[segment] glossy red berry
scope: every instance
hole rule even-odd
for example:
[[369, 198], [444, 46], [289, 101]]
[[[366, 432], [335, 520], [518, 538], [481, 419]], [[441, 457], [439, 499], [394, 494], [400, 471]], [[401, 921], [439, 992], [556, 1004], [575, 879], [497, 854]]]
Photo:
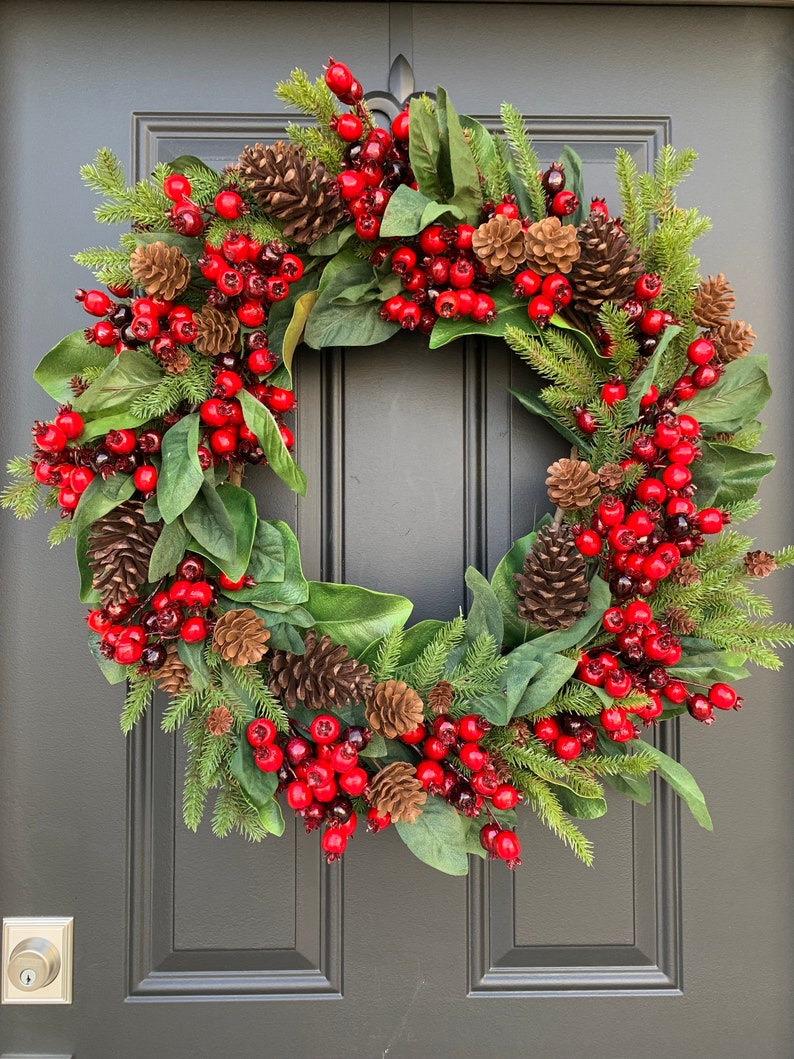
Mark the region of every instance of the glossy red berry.
[[698, 366], [704, 365], [713, 359], [715, 352], [715, 348], [712, 342], [705, 338], [699, 338], [691, 342], [687, 348], [687, 357], [690, 362]]
[[331, 127], [342, 140], [349, 143], [357, 141], [361, 138], [363, 131], [363, 126], [360, 118], [353, 114], [341, 114], [331, 121]]
[[394, 139], [403, 143], [409, 141], [409, 112], [407, 108], [398, 114], [393, 120], [391, 124], [391, 129]]
[[688, 713], [696, 720], [709, 725], [713, 722], [713, 704], [704, 694], [696, 693], [688, 696], [686, 704]]
[[696, 514], [695, 519], [698, 528], [701, 533], [708, 534], [719, 533], [724, 527], [726, 520], [724, 513], [716, 508], [712, 507], [703, 509]]
[[337, 718], [328, 714], [320, 714], [312, 720], [309, 729], [312, 739], [319, 744], [331, 744], [337, 739], [341, 731], [341, 725]]
[[107, 450], [117, 455], [127, 454], [132, 453], [136, 445], [136, 437], [134, 431], [126, 429], [110, 431], [105, 438], [104, 445]]
[[369, 777], [366, 770], [356, 764], [348, 770], [341, 773], [338, 777], [337, 781], [341, 790], [350, 795], [355, 796], [360, 796], [364, 791], [369, 781]]
[[722, 373], [722, 369], [720, 365], [714, 365], [709, 363], [699, 365], [692, 373], [692, 382], [695, 387], [700, 390], [712, 387], [717, 383]]
[[539, 739], [545, 742], [553, 742], [560, 734], [560, 729], [557, 721], [553, 716], [536, 720], [533, 724], [533, 734]]
[[444, 770], [441, 764], [437, 761], [429, 759], [424, 759], [416, 766], [416, 775], [425, 790], [433, 786], [437, 786], [441, 784], [444, 774]]
[[224, 456], [232, 454], [236, 448], [238, 437], [238, 433], [235, 427], [228, 426], [214, 430], [210, 436], [210, 448], [215, 455]]
[[498, 858], [506, 861], [512, 864], [518, 864], [521, 849], [519, 840], [513, 831], [509, 830], [501, 830], [494, 840], [494, 849]]
[[627, 395], [627, 390], [625, 384], [618, 379], [611, 379], [602, 385], [601, 390], [601, 400], [608, 405], [612, 405], [625, 399]]
[[638, 323], [639, 330], [644, 334], [649, 335], [657, 335], [662, 331], [665, 325], [665, 314], [661, 311], [657, 309], [648, 309], [642, 315]]
[[495, 839], [502, 830], [499, 824], [493, 823], [487, 823], [480, 830], [479, 837], [480, 845], [490, 854], [495, 857]]
[[182, 639], [188, 643], [198, 642], [206, 638], [207, 632], [207, 624], [204, 618], [196, 616], [187, 618], [180, 627], [179, 634]]
[[716, 707], [720, 709], [725, 710], [736, 708], [741, 704], [740, 698], [735, 690], [731, 686], [724, 683], [715, 683], [709, 688], [708, 695], [709, 701]]
[[167, 198], [176, 203], [182, 199], [190, 196], [192, 189], [190, 182], [184, 175], [178, 173], [169, 174], [164, 180], [163, 185], [163, 192]]
[[229, 189], [226, 189], [219, 192], [212, 201], [217, 214], [221, 217], [227, 220], [234, 220], [249, 212], [249, 207], [244, 201], [238, 193]]
[[484, 718], [476, 714], [467, 714], [459, 719], [458, 724], [458, 732], [461, 739], [467, 742], [476, 742], [483, 738], [491, 728], [491, 724]]
[[279, 746], [273, 743], [265, 743], [253, 749], [253, 757], [254, 763], [262, 772], [277, 772], [283, 763], [283, 752]]
[[292, 411], [296, 406], [296, 400], [293, 391], [279, 387], [273, 386], [267, 388], [267, 392], [263, 399], [263, 403], [274, 412], [285, 413]]
[[555, 194], [552, 200], [551, 206], [551, 210], [554, 215], [558, 217], [570, 216], [578, 209], [579, 201], [575, 194], [569, 190], [565, 189]]
[[292, 809], [297, 811], [305, 808], [313, 802], [314, 796], [311, 788], [303, 781], [297, 780], [290, 783], [286, 790], [286, 799], [287, 803]]
[[582, 555], [589, 558], [597, 556], [601, 553], [603, 545], [603, 538], [594, 530], [588, 529], [577, 535], [574, 542], [576, 547]]
[[643, 301], [650, 301], [654, 299], [661, 293], [662, 287], [662, 283], [659, 276], [651, 273], [645, 273], [636, 280], [634, 286], [634, 292], [636, 297]]
[[531, 298], [527, 310], [529, 319], [539, 328], [544, 329], [549, 323], [554, 313], [555, 309], [553, 301], [544, 294], [538, 294]]
[[495, 808], [501, 810], [506, 810], [514, 808], [519, 799], [519, 794], [515, 787], [507, 783], [498, 786], [491, 799]]
[[333, 58], [329, 58], [324, 77], [327, 86], [333, 94], [338, 96], [345, 93], [349, 92], [353, 84], [354, 78], [352, 73], [348, 67], [343, 63], [335, 61]]
[[592, 413], [582, 408], [578, 408], [574, 410], [575, 421], [578, 428], [583, 434], [590, 435], [595, 434], [598, 428], [598, 424]]
[[516, 296], [530, 297], [539, 292], [542, 285], [542, 279], [541, 275], [531, 269], [525, 269], [513, 277], [513, 291]]
[[575, 736], [562, 734], [555, 739], [554, 747], [556, 755], [564, 760], [571, 760], [576, 758], [581, 754], [582, 746], [580, 739]]
[[278, 733], [275, 724], [269, 718], [260, 718], [253, 719], [248, 725], [246, 731], [246, 737], [249, 744], [253, 747], [259, 747], [268, 743], [274, 743]]
[[158, 476], [157, 468], [152, 465], [147, 464], [141, 466], [136, 469], [133, 475], [133, 481], [136, 488], [140, 491], [145, 493], [153, 491], [156, 487]]
[[404, 733], [399, 737], [401, 741], [409, 745], [415, 745], [421, 742], [425, 739], [427, 733], [424, 725], [421, 723], [414, 728]]
[[477, 743], [464, 743], [461, 747], [458, 753], [461, 761], [466, 767], [476, 772], [482, 770], [489, 759], [487, 751], [483, 750]]
[[74, 440], [80, 436], [84, 429], [84, 421], [82, 416], [77, 411], [70, 410], [57, 414], [54, 420], [54, 426], [60, 429], [64, 434], [67, 440]]

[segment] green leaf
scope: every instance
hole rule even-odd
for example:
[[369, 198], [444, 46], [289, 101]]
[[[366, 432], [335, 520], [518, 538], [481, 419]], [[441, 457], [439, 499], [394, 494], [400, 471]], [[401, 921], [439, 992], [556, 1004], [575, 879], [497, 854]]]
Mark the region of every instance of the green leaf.
[[381, 320], [377, 305], [367, 302], [356, 304], [338, 304], [331, 302], [321, 303], [319, 299], [307, 321], [304, 337], [305, 343], [316, 350], [332, 346], [368, 346], [383, 343], [399, 330], [399, 324]]
[[198, 412], [185, 416], [162, 435], [162, 463], [156, 491], [158, 505], [161, 517], [166, 524], [171, 523], [191, 504], [204, 483], [204, 475], [197, 455], [200, 426], [200, 416]]
[[121, 683], [129, 679], [130, 673], [128, 667], [119, 664], [110, 659], [105, 658], [99, 651], [99, 646], [101, 642], [100, 638], [92, 634], [89, 637], [89, 648], [100, 670], [109, 684], [113, 685]]
[[681, 637], [681, 643], [683, 650], [680, 662], [668, 670], [671, 678], [702, 685], [708, 685], [718, 682], [730, 683], [751, 676], [743, 664], [744, 659], [742, 655], [714, 648], [710, 641], [686, 637]]
[[473, 567], [468, 567], [465, 576], [465, 581], [473, 596], [473, 601], [466, 622], [466, 638], [471, 643], [484, 634], [491, 636], [497, 649], [502, 645], [504, 633], [504, 625], [500, 605], [495, 593], [486, 578]]
[[477, 145], [477, 152], [485, 167], [494, 159], [495, 149], [493, 136], [480, 122], [468, 115], [459, 115], [460, 125], [469, 132], [472, 142]]
[[663, 365], [663, 356], [666, 349], [672, 340], [683, 329], [677, 325], [670, 325], [666, 329], [647, 365], [641, 373], [628, 388], [627, 397], [627, 406], [632, 420], [639, 416], [640, 401], [650, 388]]
[[564, 438], [571, 444], [577, 447], [581, 454], [587, 455], [591, 450], [590, 444], [582, 437], [574, 432], [567, 424], [560, 420], [557, 416], [538, 394], [530, 391], [521, 391], [511, 388], [507, 389], [531, 414], [539, 416], [547, 422]]
[[409, 143], [409, 158], [419, 191], [430, 200], [442, 202], [447, 200], [447, 188], [443, 187], [439, 169], [440, 140], [437, 117], [434, 113], [430, 114], [421, 98], [411, 98], [409, 105], [409, 117], [411, 133]]
[[264, 621], [270, 633], [268, 648], [300, 654], [304, 649], [304, 642], [302, 637], [295, 627], [288, 622], [274, 620], [274, 616], [252, 604], [253, 609]]
[[182, 515], [185, 526], [192, 536], [191, 550], [196, 550], [215, 561], [221, 568], [234, 563], [237, 557], [237, 550], [234, 527], [227, 511], [215, 488], [205, 481], [198, 494]]
[[405, 237], [414, 235], [422, 230], [422, 218], [424, 210], [434, 202], [420, 192], [405, 185], [400, 185], [394, 190], [383, 215], [380, 235], [385, 238]]
[[513, 543], [510, 550], [499, 562], [494, 572], [491, 584], [501, 609], [504, 624], [503, 643], [510, 649], [530, 638], [530, 626], [518, 616], [514, 575], [522, 572], [525, 558], [535, 541], [537, 533], [533, 531]]
[[[284, 575], [281, 579], [267, 582], [262, 578], [261, 583], [250, 589], [245, 589], [234, 594], [233, 599], [257, 601], [264, 606], [276, 603], [296, 605], [305, 603], [309, 597], [309, 585], [302, 572], [300, 551], [297, 539], [288, 524], [274, 519], [269, 525], [280, 534], [284, 556]], [[248, 571], [256, 580], [256, 575], [253, 571], [259, 567], [252, 565]]]
[[95, 476], [81, 495], [73, 519], [76, 534], [87, 528], [94, 522], [132, 497], [136, 488], [131, 474], [115, 474], [105, 480], [99, 475]]
[[403, 842], [417, 858], [432, 867], [449, 875], [460, 876], [468, 874], [467, 841], [467, 829], [462, 817], [451, 806], [437, 798], [431, 796], [426, 803], [422, 813], [413, 824], [397, 822], [394, 826]]
[[307, 320], [312, 309], [317, 299], [317, 290], [312, 290], [300, 295], [295, 301], [293, 313], [285, 332], [282, 348], [282, 358], [291, 380], [292, 378], [292, 365], [295, 352], [302, 340]]
[[708, 830], [713, 830], [713, 824], [703, 794], [694, 778], [684, 766], [652, 745], [639, 741], [640, 747], [656, 761], [656, 770], [676, 792], [689, 808], [696, 821], [704, 828]]
[[[693, 479], [698, 485], [701, 465], [715, 458], [719, 462], [720, 478], [715, 491], [713, 502], [716, 506], [726, 506], [739, 500], [752, 498], [757, 492], [763, 478], [773, 470], [776, 460], [775, 456], [771, 454], [747, 452], [727, 444], [704, 441], [700, 444], [704, 457], [693, 466]], [[698, 506], [704, 506], [703, 498], [699, 490], [698, 495]]]
[[286, 570], [284, 536], [281, 529], [287, 524], [259, 519], [256, 528], [248, 570], [249, 574], [258, 584], [264, 582], [280, 582], [284, 580]]
[[104, 438], [106, 434], [113, 430], [136, 429], [147, 421], [133, 415], [129, 409], [96, 419], [88, 419], [79, 440], [82, 444], [100, 437]]
[[[512, 716], [522, 716], [540, 711], [572, 676], [577, 666], [577, 661], [561, 654], [546, 654], [540, 656], [541, 668], [537, 676], [533, 677], [513, 710]], [[538, 640], [523, 646], [528, 648], [536, 645]], [[517, 648], [517, 652], [523, 649]], [[508, 673], [510, 667], [508, 662]]]
[[173, 522], [164, 525], [152, 551], [147, 576], [149, 581], [153, 583], [165, 576], [174, 572], [177, 565], [184, 555], [190, 536], [181, 518], [177, 517]]
[[309, 595], [305, 605], [315, 619], [318, 636], [329, 635], [335, 644], [346, 644], [351, 655], [356, 656], [396, 624], [405, 624], [413, 608], [413, 604], [404, 597], [374, 591], [357, 586], [322, 582], [309, 582]]
[[86, 341], [83, 330], [78, 330], [66, 336], [45, 355], [34, 370], [33, 376], [36, 382], [52, 397], [58, 402], [65, 403], [74, 401], [74, 393], [69, 384], [72, 377], [80, 374], [85, 367], [105, 367], [115, 360], [113, 350]]
[[611, 604], [611, 595], [609, 586], [596, 574], [590, 582], [589, 603], [589, 610], [569, 628], [546, 633], [533, 641], [537, 647], [551, 653], [555, 653], [574, 647], [584, 646], [599, 628], [604, 613]]
[[210, 675], [205, 656], [205, 641], [188, 643], [180, 638], [176, 640], [178, 657], [190, 669], [190, 678], [192, 686], [199, 690], [205, 690], [210, 684]]
[[157, 361], [148, 353], [136, 348], [124, 350], [114, 358], [102, 374], [77, 398], [72, 403], [77, 410], [87, 413], [96, 411], [105, 414], [111, 409], [118, 411], [128, 408], [136, 399], [149, 393], [164, 379], [165, 373]]
[[444, 183], [451, 183], [452, 193], [448, 198], [448, 202], [458, 207], [462, 212], [464, 222], [476, 225], [479, 221], [482, 204], [479, 175], [470, 147], [463, 134], [459, 118], [451, 103], [445, 90], [439, 86], [436, 99], [437, 117], [440, 128], [440, 164], [443, 170], [449, 168], [449, 178]]
[[[286, 333], [293, 316], [296, 301], [305, 294], [316, 290], [321, 277], [317, 270], [310, 272], [306, 272], [300, 280], [290, 285], [289, 296], [281, 301], [273, 303], [269, 311], [266, 327], [269, 347], [274, 355], [281, 356]], [[291, 377], [283, 364], [277, 369], [277, 374], [270, 374], [268, 381], [278, 385], [291, 385]], [[289, 379], [288, 383], [276, 382], [278, 375]]]
[[771, 396], [771, 389], [767, 376], [767, 357], [749, 356], [729, 363], [721, 379], [712, 387], [700, 391], [686, 403], [686, 411], [697, 419], [707, 433], [734, 432], [755, 418]]
[[608, 361], [609, 358], [604, 357], [589, 335], [577, 328], [560, 315], [555, 313], [551, 318], [549, 325], [560, 330], [565, 330], [575, 337], [577, 342], [591, 357], [597, 361]]
[[567, 223], [578, 227], [585, 219], [587, 211], [584, 188], [582, 158], [569, 146], [565, 146], [559, 156], [558, 161], [564, 166], [566, 179], [565, 187], [573, 191], [579, 201], [578, 209], [569, 217], [565, 219]]
[[255, 433], [264, 452], [269, 466], [288, 487], [302, 496], [306, 496], [307, 482], [305, 474], [297, 465], [292, 458], [282, 439], [278, 425], [270, 411], [251, 394], [242, 389], [237, 395], [240, 402], [246, 424]]
[[284, 830], [284, 822], [280, 808], [275, 800], [275, 793], [278, 783], [276, 773], [263, 772], [254, 764], [252, 751], [248, 745], [241, 742], [230, 764], [230, 770], [239, 783], [248, 801], [257, 811], [263, 827], [272, 834], [281, 835]]
[[576, 793], [564, 784], [554, 784], [554, 792], [564, 811], [570, 815], [579, 819], [594, 819], [605, 815], [607, 811], [607, 803], [603, 797], [586, 798]]
[[438, 319], [429, 337], [429, 348], [438, 348], [459, 338], [469, 335], [488, 335], [492, 337], [503, 337], [507, 326], [511, 324], [533, 334], [540, 334], [538, 328], [529, 320], [526, 310], [526, 302], [513, 297], [512, 284], [505, 282], [501, 282], [490, 292], [497, 310], [497, 317], [489, 323], [473, 321], [469, 316], [458, 319]]
[[608, 787], [640, 804], [646, 805], [652, 801], [652, 787], [648, 776], [639, 776], [603, 775], [599, 777]]
[[195, 237], [184, 236], [172, 231], [164, 231], [150, 232], [136, 231], [132, 233], [138, 246], [147, 246], [161, 241], [171, 247], [177, 247], [191, 262], [194, 266], [203, 252], [203, 242]]
[[351, 224], [337, 227], [331, 232], [312, 243], [308, 249], [308, 253], [312, 256], [325, 257], [330, 257], [339, 252], [356, 234], [355, 225]]
[[[217, 515], [223, 508], [233, 531], [227, 543], [233, 551], [231, 558], [222, 557], [207, 541], [192, 540], [190, 548], [212, 560], [231, 580], [237, 580], [247, 572], [254, 542], [257, 525], [256, 503], [254, 497], [246, 490], [226, 482], [215, 490], [210, 484], [205, 482], [206, 497], [210, 504], [214, 503], [210, 498], [211, 494], [215, 496], [221, 505], [213, 509]], [[222, 514], [218, 519], [218, 525], [225, 525]]]
[[100, 605], [99, 593], [93, 588], [93, 572], [88, 561], [87, 550], [90, 526], [88, 525], [79, 530], [73, 527], [73, 533], [75, 537], [75, 555], [80, 581], [79, 598], [81, 602], [96, 606]]

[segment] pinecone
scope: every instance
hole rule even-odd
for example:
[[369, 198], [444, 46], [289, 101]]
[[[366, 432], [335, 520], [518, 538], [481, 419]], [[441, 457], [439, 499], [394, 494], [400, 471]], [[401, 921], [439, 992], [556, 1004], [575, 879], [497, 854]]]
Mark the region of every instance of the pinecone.
[[213, 635], [212, 649], [233, 666], [237, 667], [259, 663], [267, 651], [266, 645], [271, 635], [261, 619], [251, 608], [241, 608], [227, 611], [217, 619]]
[[530, 225], [525, 234], [525, 256], [529, 264], [542, 274], [550, 274], [555, 272], [570, 273], [575, 261], [579, 258], [581, 250], [577, 237], [577, 229], [572, 225], [562, 225], [558, 217], [548, 217]]
[[160, 241], [146, 245], [138, 245], [130, 257], [130, 266], [136, 285], [144, 287], [148, 295], [172, 301], [178, 297], [189, 284], [191, 269], [191, 261], [177, 248]]
[[299, 701], [309, 708], [319, 710], [325, 707], [342, 706], [348, 702], [361, 702], [372, 686], [372, 680], [367, 666], [350, 657], [346, 645], [334, 646], [329, 636], [325, 635], [318, 642], [316, 630], [309, 630], [304, 637], [305, 651], [303, 655], [278, 650], [274, 651], [270, 663], [270, 690], [274, 696], [283, 698], [290, 709]]
[[240, 324], [235, 314], [223, 311], [211, 306], [205, 305], [200, 312], [194, 315], [194, 322], [197, 328], [197, 335], [193, 342], [194, 348], [204, 355], [213, 357], [234, 350], [237, 345]]
[[226, 733], [231, 729], [233, 722], [233, 716], [230, 710], [223, 704], [211, 710], [205, 723], [206, 730], [212, 735], [218, 737]]
[[416, 776], [414, 766], [408, 762], [396, 761], [383, 769], [372, 779], [370, 786], [369, 802], [381, 813], [388, 812], [393, 822], [413, 823], [422, 812], [421, 808], [427, 800], [427, 793]]
[[309, 245], [332, 230], [343, 216], [345, 207], [338, 194], [337, 182], [317, 158], [307, 159], [301, 148], [279, 141], [270, 147], [257, 144], [253, 147], [247, 146], [239, 157], [241, 173], [248, 183], [259, 205], [271, 216], [281, 222], [285, 238], [302, 245]]
[[515, 718], [509, 722], [508, 726], [513, 732], [513, 740], [515, 745], [521, 748], [525, 747], [529, 742], [532, 731], [529, 722], [522, 718]]
[[69, 387], [72, 393], [76, 397], [81, 396], [89, 387], [89, 382], [80, 375], [73, 375], [69, 381]]
[[160, 354], [159, 358], [164, 367], [166, 372], [170, 374], [183, 374], [191, 365], [191, 361], [189, 356], [182, 347], [177, 346], [175, 350], [170, 353]]
[[707, 281], [702, 281], [696, 292], [691, 315], [694, 321], [700, 326], [706, 329], [715, 329], [727, 322], [735, 305], [735, 297], [732, 289], [721, 272], [716, 278], [709, 276]]
[[759, 578], [763, 578], [769, 576], [773, 571], [777, 569], [777, 564], [773, 555], [763, 550], [749, 551], [744, 557], [744, 565], [749, 576]]
[[603, 492], [609, 493], [613, 493], [619, 490], [625, 479], [625, 473], [620, 464], [607, 462], [597, 472], [599, 483]]
[[87, 550], [88, 561], [93, 573], [93, 587], [98, 591], [103, 606], [123, 602], [136, 595], [139, 587], [147, 581], [150, 557], [162, 529], [161, 523], [148, 524], [144, 516], [142, 502], [129, 500], [92, 523]]
[[517, 583], [518, 613], [522, 618], [547, 630], [558, 630], [568, 628], [589, 609], [589, 585], [584, 558], [577, 549], [570, 533], [565, 527], [551, 525], [540, 530], [531, 551], [526, 555], [522, 573], [513, 575]]
[[155, 678], [158, 687], [169, 694], [176, 695], [182, 692], [190, 683], [190, 669], [180, 658], [176, 645], [172, 643], [168, 645], [166, 658], [163, 663], [155, 672]]
[[472, 247], [476, 255], [484, 264], [488, 273], [492, 275], [509, 276], [515, 273], [520, 263], [526, 259], [525, 235], [521, 220], [499, 214], [478, 227], [472, 235]]
[[743, 321], [728, 320], [728, 322], [709, 332], [706, 336], [713, 344], [715, 348], [715, 362], [725, 364], [748, 355], [752, 349], [756, 336], [751, 327]]
[[497, 780], [500, 784], [512, 782], [513, 774], [511, 767], [500, 751], [493, 749], [490, 752], [490, 768], [495, 772]]
[[669, 625], [672, 632], [677, 635], [686, 636], [692, 635], [695, 631], [697, 627], [697, 623], [693, 620], [685, 609], [681, 607], [670, 607], [666, 610], [665, 617], [666, 621]]
[[605, 301], [622, 302], [632, 294], [634, 282], [640, 271], [639, 254], [615, 220], [606, 218], [600, 213], [591, 213], [588, 218], [579, 228], [580, 257], [572, 267], [570, 278], [573, 294], [573, 306], [581, 312], [596, 314]]
[[686, 587], [694, 585], [700, 582], [701, 577], [700, 572], [696, 565], [687, 559], [683, 559], [672, 571], [670, 575], [670, 582]]
[[575, 510], [589, 507], [601, 493], [599, 479], [591, 469], [587, 461], [563, 458], [554, 462], [547, 470], [548, 476], [545, 483], [548, 488], [548, 495], [553, 504], [565, 510]]
[[388, 680], [376, 685], [367, 697], [365, 711], [367, 723], [374, 732], [384, 735], [387, 739], [394, 739], [415, 728], [422, 722], [424, 708], [422, 700], [416, 691], [401, 681]]
[[436, 715], [449, 712], [452, 705], [454, 694], [453, 686], [445, 680], [440, 680], [430, 691], [428, 697], [428, 707], [433, 714]]

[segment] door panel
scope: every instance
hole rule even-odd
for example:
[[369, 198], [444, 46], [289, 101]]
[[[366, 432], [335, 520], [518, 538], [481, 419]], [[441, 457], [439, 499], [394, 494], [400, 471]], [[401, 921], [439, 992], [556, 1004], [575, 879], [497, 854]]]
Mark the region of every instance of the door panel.
[[[117, 725], [120, 691], [108, 688], [86, 654], [68, 545], [46, 557], [46, 519], [27, 527], [3, 517], [0, 754], [0, 914], [76, 915], [75, 1002], [71, 1008], [5, 1008], [0, 1011], [0, 1054], [66, 1052], [89, 1059], [183, 1056], [424, 1057], [770, 1057], [789, 1055], [790, 940], [780, 928], [791, 902], [789, 827], [774, 791], [789, 779], [786, 677], [761, 674], [745, 690], [747, 707], [712, 729], [683, 726], [683, 759], [701, 780], [715, 819], [715, 835], [701, 834], [664, 789], [644, 810], [613, 799], [608, 818], [584, 824], [597, 846], [597, 868], [586, 870], [527, 813], [520, 822], [526, 862], [516, 875], [476, 863], [468, 881], [440, 876], [413, 859], [393, 833], [353, 842], [340, 867], [322, 864], [316, 840], [289, 822], [285, 837], [258, 846], [186, 832], [180, 820], [182, 749], [157, 729], [158, 706], [125, 747]], [[791, 132], [791, 11], [533, 4], [107, 3], [45, 3], [3, 5], [4, 180], [0, 184], [7, 239], [0, 283], [12, 398], [0, 427], [5, 454], [17, 452], [32, 419], [51, 410], [28, 376], [32, 365], [74, 322], [67, 291], [87, 281], [69, 255], [109, 236], [90, 221], [91, 195], [78, 186], [77, 167], [106, 143], [140, 176], [158, 161], [191, 152], [223, 165], [248, 141], [277, 138], [285, 121], [270, 92], [295, 64], [316, 72], [330, 53], [351, 63], [367, 88], [385, 89], [392, 60], [401, 51], [414, 67], [417, 90], [443, 83], [459, 108], [488, 122], [507, 98], [526, 114], [544, 160], [568, 141], [584, 156], [588, 192], [614, 195], [611, 162], [615, 146], [625, 146], [645, 168], [665, 142], [698, 146], [702, 159], [681, 200], [713, 214], [716, 230], [701, 242], [704, 274], [724, 271], [737, 288], [739, 314], [751, 320], [771, 358], [775, 397], [767, 413], [766, 448], [791, 459], [789, 336], [791, 244], [782, 222]], [[469, 563], [487, 572], [545, 508], [544, 468], [562, 453], [557, 439], [510, 400], [505, 387], [528, 385], [523, 370], [497, 343], [474, 340], [430, 353], [410, 336], [398, 336], [378, 350], [302, 350], [298, 360], [298, 455], [312, 486], [301, 503], [262, 472], [254, 485], [261, 512], [297, 527], [307, 574], [405, 593], [416, 601], [415, 618], [452, 616], [466, 602], [463, 572]], [[766, 548], [788, 542], [793, 506], [782, 467], [767, 490], [756, 532]], [[772, 585], [781, 618], [786, 616], [786, 585]], [[677, 734], [667, 725], [667, 750], [677, 750]]]

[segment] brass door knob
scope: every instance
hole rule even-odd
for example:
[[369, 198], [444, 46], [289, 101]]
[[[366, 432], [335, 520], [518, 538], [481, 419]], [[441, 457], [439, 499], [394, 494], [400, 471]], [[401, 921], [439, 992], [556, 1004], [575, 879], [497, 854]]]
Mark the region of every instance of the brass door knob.
[[32, 992], [48, 985], [57, 977], [61, 967], [61, 958], [58, 949], [48, 940], [36, 937], [25, 939], [17, 944], [11, 953], [7, 970], [8, 976], [16, 988]]

